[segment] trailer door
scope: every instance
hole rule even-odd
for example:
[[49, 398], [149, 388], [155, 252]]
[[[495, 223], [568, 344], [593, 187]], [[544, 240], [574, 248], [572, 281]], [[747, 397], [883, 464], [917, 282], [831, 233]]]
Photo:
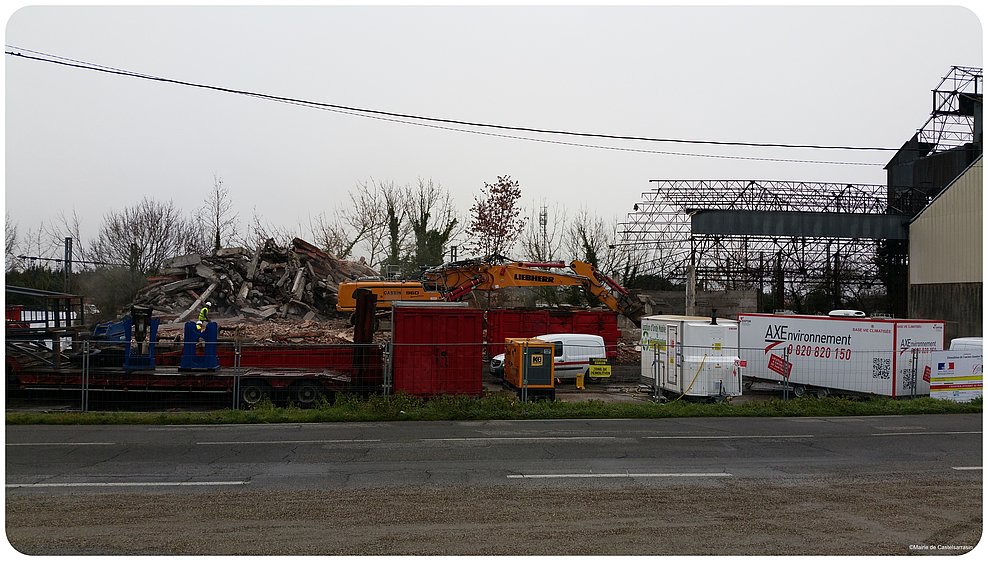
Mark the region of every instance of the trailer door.
[[666, 324], [666, 339], [667, 343], [663, 359], [664, 370], [666, 374], [666, 378], [665, 382], [671, 386], [680, 390], [680, 381], [679, 370], [681, 367], [681, 361], [678, 357], [679, 353], [678, 338], [678, 324]]

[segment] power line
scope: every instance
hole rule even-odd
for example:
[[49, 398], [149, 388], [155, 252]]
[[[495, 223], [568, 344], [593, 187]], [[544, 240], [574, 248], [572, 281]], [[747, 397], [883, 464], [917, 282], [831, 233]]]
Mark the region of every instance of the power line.
[[[668, 155], [798, 163], [810, 163], [879, 166], [884, 165], [877, 163], [843, 162], [733, 156], [657, 151], [575, 143], [465, 130], [427, 123], [436, 123], [542, 134], [644, 142], [744, 147], [813, 149], [866, 151], [894, 151], [898, 148], [813, 145], [805, 144], [764, 143], [656, 138], [622, 135], [578, 132], [475, 122], [399, 113], [305, 100], [167, 78], [101, 65], [7, 45], [11, 49], [32, 53], [39, 56], [26, 55], [21, 52], [6, 51], [7, 55], [69, 67], [223, 92], [338, 112], [351, 115], [468, 133], [573, 146]], [[425, 122], [408, 122], [400, 119], [408, 119]]]
[[[79, 260], [72, 259], [69, 263], [80, 264], [109, 265], [112, 266], [130, 266], [130, 264], [99, 261]], [[38, 256], [16, 255], [18, 259], [34, 261], [47, 261], [61, 263], [66, 259], [60, 258], [50, 258]]]

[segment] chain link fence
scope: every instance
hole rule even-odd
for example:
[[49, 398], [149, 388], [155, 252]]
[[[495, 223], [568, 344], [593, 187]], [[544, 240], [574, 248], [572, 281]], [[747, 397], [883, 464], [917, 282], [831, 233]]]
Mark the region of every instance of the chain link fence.
[[[913, 397], [929, 395], [931, 350], [867, 351], [791, 345], [775, 349], [685, 346], [669, 349], [641, 348], [641, 353], [608, 351], [605, 358], [589, 357], [600, 349], [575, 345], [564, 354], [557, 342], [527, 346], [512, 359], [499, 355], [488, 357], [482, 343], [411, 344], [267, 345], [249, 343], [160, 340], [152, 344], [40, 339], [6, 341], [7, 408], [40, 408], [89, 411], [100, 410], [242, 409], [269, 403], [278, 406], [310, 407], [333, 400], [337, 395], [404, 394], [420, 397], [451, 395], [479, 396], [494, 388], [516, 393], [523, 400], [553, 398], [554, 388], [611, 384], [645, 387], [657, 394], [715, 398], [768, 390], [781, 391], [784, 398], [841, 394]], [[546, 368], [552, 363], [551, 380]]]

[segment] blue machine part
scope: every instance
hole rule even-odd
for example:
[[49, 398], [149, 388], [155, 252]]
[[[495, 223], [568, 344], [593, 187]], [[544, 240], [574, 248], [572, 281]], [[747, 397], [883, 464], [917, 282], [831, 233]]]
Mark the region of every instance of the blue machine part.
[[124, 338], [120, 340], [126, 342], [123, 366], [125, 371], [148, 370], [155, 370], [155, 349], [159, 319], [138, 315], [136, 320], [128, 315], [122, 322]]
[[219, 363], [217, 353], [218, 325], [214, 322], [208, 322], [202, 332], [198, 330], [195, 322], [190, 321], [185, 323], [183, 351], [180, 363], [180, 370], [219, 370]]
[[116, 322], [109, 322], [97, 324], [93, 333], [93, 339], [103, 341], [129, 341], [128, 329], [129, 329], [130, 318], [129, 316], [123, 320]]

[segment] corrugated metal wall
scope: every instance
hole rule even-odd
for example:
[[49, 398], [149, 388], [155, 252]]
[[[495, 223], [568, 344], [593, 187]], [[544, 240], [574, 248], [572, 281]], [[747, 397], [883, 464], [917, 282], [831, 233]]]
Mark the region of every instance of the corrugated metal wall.
[[909, 271], [910, 285], [982, 282], [982, 223], [983, 185], [982, 160], [979, 159], [909, 225]]
[[983, 183], [982, 160], [979, 159], [910, 224], [909, 249], [909, 316], [915, 318], [938, 319], [946, 320], [946, 340], [963, 336], [981, 336], [983, 329], [983, 274], [982, 269], [983, 255]]

